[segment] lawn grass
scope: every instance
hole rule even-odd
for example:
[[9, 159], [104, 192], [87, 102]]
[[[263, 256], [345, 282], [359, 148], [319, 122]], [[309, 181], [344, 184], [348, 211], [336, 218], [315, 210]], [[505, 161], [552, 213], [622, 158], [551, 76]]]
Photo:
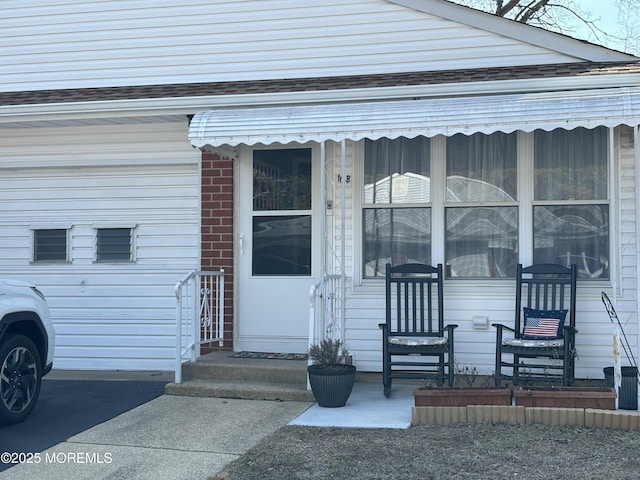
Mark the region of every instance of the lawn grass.
[[616, 480], [640, 478], [640, 432], [565, 426], [484, 424], [416, 426], [406, 430], [396, 429], [364, 429], [285, 426], [266, 439], [208, 480], [304, 479], [400, 479], [404, 480], [449, 479], [511, 479], [534, 480], [565, 479], [597, 479]]

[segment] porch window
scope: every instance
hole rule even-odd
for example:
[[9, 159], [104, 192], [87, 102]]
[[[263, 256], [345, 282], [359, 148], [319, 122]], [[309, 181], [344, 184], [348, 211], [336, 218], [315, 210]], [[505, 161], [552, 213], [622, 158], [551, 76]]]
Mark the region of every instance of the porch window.
[[601, 127], [591, 130], [579, 128], [570, 131], [559, 129], [550, 132], [536, 131], [534, 137], [534, 161], [535, 175], [533, 211], [534, 223], [533, 228], [534, 247], [533, 258], [535, 263], [557, 263], [565, 265], [576, 263], [580, 278], [609, 278], [609, 214], [607, 166], [608, 138], [606, 127]]
[[517, 149], [517, 134], [498, 133], [487, 135], [478, 133], [471, 136], [457, 135], [447, 138], [446, 149], [445, 249], [445, 256], [448, 276], [473, 278], [496, 277], [513, 277], [518, 259]]
[[523, 261], [536, 263], [577, 264], [579, 278], [608, 279], [610, 251], [609, 223], [610, 211], [608, 168], [609, 136], [606, 126], [592, 129], [563, 130], [465, 135], [459, 134], [448, 137], [364, 141], [364, 159], [362, 195], [363, 225], [364, 277], [382, 276], [385, 263], [397, 264], [406, 262], [445, 263], [448, 278], [493, 278], [514, 277], [517, 263]]
[[132, 260], [132, 228], [100, 228], [96, 230], [96, 262], [127, 262]]
[[64, 262], [68, 261], [67, 235], [67, 229], [38, 229], [33, 231], [33, 262]]
[[400, 264], [414, 262], [431, 263], [431, 189], [430, 166], [430, 140], [424, 137], [418, 137], [413, 139], [403, 138], [393, 139], [365, 140], [364, 167], [363, 225], [364, 277], [384, 276], [386, 263]]

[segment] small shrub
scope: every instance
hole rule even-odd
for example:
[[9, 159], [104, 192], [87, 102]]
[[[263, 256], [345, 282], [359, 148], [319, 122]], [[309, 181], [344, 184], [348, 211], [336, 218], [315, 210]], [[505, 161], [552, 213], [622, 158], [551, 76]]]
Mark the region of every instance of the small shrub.
[[335, 365], [344, 363], [345, 360], [348, 355], [347, 349], [343, 346], [342, 342], [338, 339], [325, 338], [319, 342], [321, 343], [311, 345], [309, 349], [309, 355], [315, 364], [322, 365]]

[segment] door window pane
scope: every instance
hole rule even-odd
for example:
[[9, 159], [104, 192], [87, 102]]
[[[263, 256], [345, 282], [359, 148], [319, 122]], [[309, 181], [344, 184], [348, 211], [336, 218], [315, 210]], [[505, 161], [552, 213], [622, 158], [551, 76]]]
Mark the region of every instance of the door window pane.
[[609, 278], [609, 212], [608, 205], [560, 205], [558, 206], [534, 206], [534, 263], [555, 263], [567, 266], [576, 264], [580, 278]]
[[311, 215], [304, 215], [278, 216], [253, 216], [252, 269], [253, 275], [274, 275], [278, 276], [297, 275], [311, 276]]
[[[264, 275], [285, 276], [311, 275], [311, 245], [312, 231], [311, 210], [312, 204], [311, 149], [307, 148], [289, 149], [253, 150], [253, 203], [252, 238], [252, 274], [258, 276]], [[279, 212], [265, 215], [260, 212]]]
[[447, 268], [447, 276], [454, 277], [482, 278], [489, 277], [515, 277], [515, 269], [518, 259], [518, 211], [515, 207], [475, 207], [467, 208], [459, 207], [446, 209], [446, 237], [445, 252]]
[[253, 211], [294, 210], [311, 210], [311, 149], [275, 149], [273, 150], [255, 150], [253, 154]]

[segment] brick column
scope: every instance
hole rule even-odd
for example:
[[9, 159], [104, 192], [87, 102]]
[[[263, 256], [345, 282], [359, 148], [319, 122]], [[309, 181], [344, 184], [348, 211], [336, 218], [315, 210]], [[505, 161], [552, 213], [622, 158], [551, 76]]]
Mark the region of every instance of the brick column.
[[224, 347], [219, 347], [217, 343], [209, 347], [203, 345], [202, 354], [217, 350], [232, 350], [233, 344], [233, 282], [234, 278], [233, 239], [233, 214], [234, 210], [233, 197], [233, 160], [214, 153], [202, 152], [201, 217], [201, 270], [214, 270], [225, 269], [225, 300], [226, 306], [224, 316]]

